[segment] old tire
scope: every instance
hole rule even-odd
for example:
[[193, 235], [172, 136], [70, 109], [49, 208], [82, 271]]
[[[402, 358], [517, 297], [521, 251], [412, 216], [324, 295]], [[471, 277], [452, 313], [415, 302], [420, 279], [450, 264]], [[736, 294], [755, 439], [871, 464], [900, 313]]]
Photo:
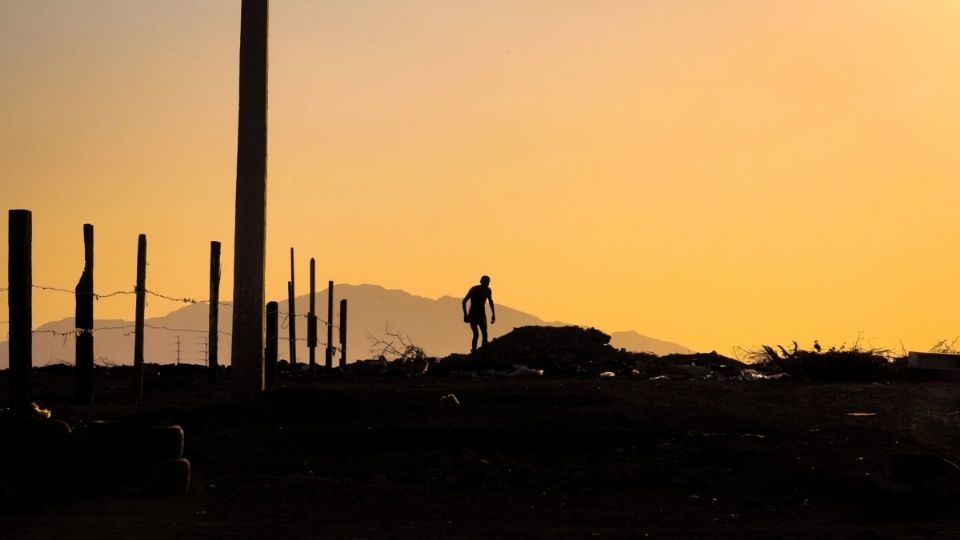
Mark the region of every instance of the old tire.
[[191, 473], [190, 462], [186, 459], [181, 458], [172, 460], [152, 461], [147, 461], [129, 464], [130, 470], [130, 478], [135, 481], [131, 486], [142, 489], [145, 494], [160, 495], [174, 495], [185, 494], [189, 489]]
[[89, 485], [98, 488], [133, 488], [141, 491], [145, 494], [156, 495], [176, 495], [186, 493], [190, 483], [190, 464], [188, 460], [182, 458], [170, 460], [110, 462], [100, 462], [96, 474], [91, 476]]
[[61, 421], [48, 419], [32, 418], [26, 418], [15, 420], [6, 420], [0, 424], [0, 459], [5, 463], [13, 463], [28, 464], [36, 462], [44, 462], [54, 459], [65, 452], [71, 430], [69, 425]]
[[92, 457], [109, 461], [151, 461], [176, 460], [181, 457], [184, 445], [184, 433], [181, 427], [173, 424], [140, 422], [116, 420], [98, 420], [87, 423], [76, 431], [84, 439]]

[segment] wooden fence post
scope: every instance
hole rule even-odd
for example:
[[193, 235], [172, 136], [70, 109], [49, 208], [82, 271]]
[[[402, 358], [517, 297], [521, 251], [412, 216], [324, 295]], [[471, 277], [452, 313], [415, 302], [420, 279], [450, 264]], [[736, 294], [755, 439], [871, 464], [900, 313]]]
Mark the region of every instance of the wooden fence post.
[[332, 342], [333, 336], [332, 332], [333, 326], [333, 312], [334, 290], [334, 283], [332, 280], [328, 282], [328, 299], [327, 322], [327, 334], [326, 347], [325, 364], [328, 369], [332, 369], [332, 364], [333, 346]]
[[339, 338], [341, 350], [340, 365], [341, 369], [345, 368], [347, 361], [347, 315], [348, 303], [346, 298], [340, 300], [339, 334]]
[[218, 352], [219, 330], [219, 292], [221, 273], [220, 255], [221, 251], [221, 243], [217, 241], [211, 241], [210, 252], [210, 272], [209, 313], [208, 344], [208, 383], [216, 383], [218, 376]]
[[317, 342], [317, 320], [315, 310], [315, 258], [310, 258], [310, 289], [307, 334], [308, 347], [309, 351], [309, 362], [310, 370], [314, 372], [316, 365], [316, 355], [315, 357]]
[[289, 309], [292, 305], [294, 301], [294, 295], [293, 284], [288, 280], [288, 311], [287, 315], [288, 329], [288, 340], [290, 344], [290, 353], [289, 364], [292, 370], [296, 367], [296, 363], [295, 348], [294, 349], [295, 342], [292, 338], [293, 331], [288, 328], [294, 324], [295, 320], [291, 318], [291, 314], [289, 313]]
[[9, 210], [8, 217], [8, 296], [9, 318], [9, 408], [17, 413], [29, 410], [31, 399], [32, 339], [32, 213], [28, 210]]
[[238, 398], [253, 398], [264, 390], [264, 296], [267, 174], [266, 165], [267, 138], [268, 20], [269, 0], [243, 0], [241, 6], [241, 22], [239, 76], [237, 171], [235, 211], [233, 312], [231, 373], [233, 390]]
[[266, 378], [268, 382], [272, 382], [276, 380], [277, 370], [278, 348], [278, 302], [272, 301], [266, 304], [266, 333], [265, 362]]
[[81, 404], [93, 404], [93, 396], [94, 338], [92, 332], [94, 324], [94, 283], [93, 276], [94, 254], [94, 235], [93, 224], [83, 224], [85, 264], [83, 272], [75, 288], [75, 294], [76, 308], [75, 312], [76, 340], [76, 401]]
[[142, 398], [143, 394], [144, 370], [144, 334], [145, 300], [146, 289], [145, 287], [146, 257], [147, 243], [145, 234], [140, 234], [138, 238], [136, 285], [135, 292], [136, 296], [135, 311], [134, 369], [135, 375], [135, 394], [138, 399]]
[[288, 307], [289, 315], [289, 336], [290, 362], [291, 366], [296, 365], [296, 320], [295, 297], [294, 251], [294, 247], [290, 247], [290, 274], [291, 278], [288, 287], [289, 303]]

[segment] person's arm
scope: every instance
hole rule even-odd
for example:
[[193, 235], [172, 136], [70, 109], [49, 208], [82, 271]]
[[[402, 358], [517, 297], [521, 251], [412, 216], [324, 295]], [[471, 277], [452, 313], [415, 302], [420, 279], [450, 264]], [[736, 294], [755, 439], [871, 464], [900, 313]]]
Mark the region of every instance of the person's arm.
[[470, 296], [469, 291], [466, 296], [463, 298], [462, 305], [464, 319], [466, 322], [467, 316], [467, 302]]
[[496, 321], [495, 309], [494, 304], [492, 297], [492, 290], [488, 293], [488, 298], [491, 309], [491, 324], [494, 324]]

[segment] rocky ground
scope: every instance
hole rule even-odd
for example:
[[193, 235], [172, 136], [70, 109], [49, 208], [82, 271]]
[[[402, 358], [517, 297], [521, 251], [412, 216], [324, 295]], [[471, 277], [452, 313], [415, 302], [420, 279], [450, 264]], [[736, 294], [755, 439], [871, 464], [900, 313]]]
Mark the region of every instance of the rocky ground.
[[[96, 405], [71, 405], [72, 369], [57, 367], [34, 370], [35, 398], [57, 418], [73, 425], [94, 418], [131, 418], [183, 425], [193, 475], [190, 492], [180, 496], [148, 496], [134, 490], [70, 486], [60, 488], [11, 480], [9, 462], [0, 481], [0, 531], [4, 538], [289, 538], [308, 537], [361, 538], [592, 537], [667, 538], [954, 538], [960, 524], [960, 502], [954, 496], [892, 497], [879, 493], [872, 480], [878, 460], [895, 453], [921, 453], [953, 459], [960, 457], [960, 400], [955, 383], [936, 380], [826, 383], [791, 376], [772, 381], [697, 377], [693, 380], [584, 373], [577, 376], [511, 376], [488, 366], [471, 370], [461, 367], [419, 376], [285, 372], [263, 396], [253, 401], [232, 401], [227, 382], [207, 385], [203, 369], [195, 366], [148, 366], [145, 399], [130, 398], [130, 368], [97, 369]], [[5, 373], [0, 376], [0, 400], [7, 401]]]

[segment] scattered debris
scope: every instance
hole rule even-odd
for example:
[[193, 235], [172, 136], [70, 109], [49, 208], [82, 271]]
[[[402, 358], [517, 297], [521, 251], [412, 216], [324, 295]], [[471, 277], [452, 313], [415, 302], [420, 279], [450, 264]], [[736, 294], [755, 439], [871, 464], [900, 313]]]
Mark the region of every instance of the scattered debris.
[[542, 369], [532, 369], [524, 365], [515, 364], [513, 365], [514, 371], [507, 376], [512, 377], [538, 377], [543, 376], [544, 372]]
[[858, 417], [866, 417], [877, 416], [878, 413], [874, 412], [850, 412], [846, 413], [847, 416]]
[[782, 372], [770, 374], [766, 374], [754, 369], [747, 368], [747, 369], [742, 370], [739, 380], [749, 381], [762, 380], [778, 380], [787, 376], [787, 374]]
[[40, 418], [49, 419], [51, 418], [52, 414], [50, 409], [43, 408], [39, 406], [36, 402], [31, 402], [31, 411], [33, 415]]
[[909, 351], [907, 358], [907, 367], [914, 369], [941, 370], [956, 370], [960, 369], [960, 354], [941, 352], [921, 352]]
[[426, 374], [432, 365], [436, 362], [436, 358], [423, 357], [387, 359], [382, 355], [378, 358], [358, 361], [346, 365], [345, 369], [346, 373], [356, 375], [375, 375], [405, 377], [417, 377]]
[[450, 407], [455, 408], [460, 406], [460, 402], [456, 395], [452, 394], [448, 394], [442, 397], [441, 397], [440, 401], [441, 405]]
[[448, 377], [597, 377], [601, 378], [624, 377], [645, 380], [777, 381], [788, 378], [840, 382], [869, 381], [888, 381], [907, 371], [905, 358], [895, 359], [884, 349], [861, 349], [857, 342], [854, 346], [806, 351], [794, 343], [792, 348], [764, 346], [756, 351], [745, 351], [749, 364], [721, 355], [716, 352], [657, 356], [651, 353], [635, 353], [610, 346], [610, 336], [596, 329], [573, 326], [524, 326], [493, 340], [474, 354], [453, 354], [441, 359], [427, 357], [404, 336], [389, 334], [395, 340], [381, 343], [392, 346], [387, 352], [397, 358], [387, 360], [383, 354], [378, 358], [351, 363], [345, 368], [348, 374], [410, 377], [429, 376]]

